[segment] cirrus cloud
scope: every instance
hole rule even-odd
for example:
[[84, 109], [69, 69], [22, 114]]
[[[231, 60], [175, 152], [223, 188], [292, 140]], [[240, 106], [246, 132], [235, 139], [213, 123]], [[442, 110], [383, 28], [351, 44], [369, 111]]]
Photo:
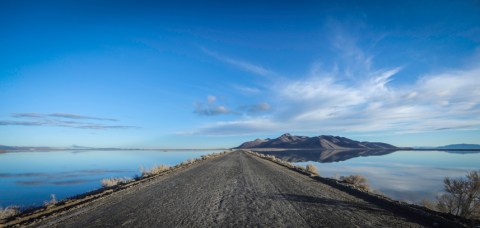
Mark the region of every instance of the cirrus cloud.
[[[333, 20], [328, 23], [331, 46], [335, 51], [329, 66], [323, 67], [321, 60], [314, 61], [307, 73], [302, 77], [281, 77], [277, 74], [259, 87], [266, 89], [261, 91], [270, 99], [264, 106], [242, 106], [240, 110], [253, 112], [270, 110], [260, 116], [240, 115], [234, 120], [208, 123], [189, 132], [196, 134], [225, 135], [289, 132], [354, 132], [390, 134], [452, 130], [480, 130], [480, 68], [478, 64], [468, 67], [439, 71], [435, 73], [414, 75], [407, 79], [403, 79], [408, 63], [403, 63], [385, 67], [375, 67], [375, 46], [388, 34], [371, 34], [363, 42], [358, 34], [349, 34], [349, 30], [340, 23]], [[205, 49], [204, 52], [227, 64], [239, 66], [231, 59]], [[247, 85], [236, 89], [244, 94]], [[369, 43], [361, 48], [358, 43]], [[252, 66], [261, 66], [258, 64], [247, 62]], [[259, 70], [258, 75], [265, 75]], [[395, 78], [401, 82], [396, 84]], [[245, 66], [242, 70], [249, 70]]]
[[[28, 119], [26, 120], [0, 120], [0, 126], [46, 126], [61, 127], [83, 129], [92, 129], [96, 130], [107, 129], [127, 129], [140, 128], [136, 126], [120, 125], [112, 125], [102, 123], [108, 121], [118, 121], [117, 119], [98, 117], [88, 116], [76, 114], [68, 113], [53, 113], [49, 114], [35, 113], [15, 113], [10, 116], [16, 119]], [[85, 120], [90, 121], [94, 122], [85, 122]]]
[[376, 71], [366, 76], [367, 80], [363, 82], [354, 83], [338, 80], [341, 76], [331, 72], [319, 73], [301, 79], [284, 80], [273, 85], [270, 92], [276, 99], [276, 112], [269, 115], [256, 118], [240, 118], [236, 120], [212, 123], [197, 129], [194, 133], [203, 134], [246, 134], [265, 133], [279, 131], [313, 131], [377, 132], [406, 133], [445, 130], [474, 130], [480, 128], [480, 81], [478, 77], [480, 73], [480, 67], [464, 70], [456, 70], [421, 76], [413, 84], [396, 86], [391, 83], [395, 76], [401, 69], [397, 68]]

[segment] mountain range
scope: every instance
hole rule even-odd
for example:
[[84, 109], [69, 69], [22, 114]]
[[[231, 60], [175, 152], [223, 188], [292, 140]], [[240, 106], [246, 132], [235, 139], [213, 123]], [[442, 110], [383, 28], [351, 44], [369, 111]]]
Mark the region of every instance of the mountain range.
[[436, 149], [446, 150], [459, 149], [480, 149], [480, 145], [478, 144], [453, 144], [444, 146], [436, 147]]
[[305, 136], [294, 136], [288, 133], [286, 133], [277, 138], [273, 139], [268, 138], [266, 139], [257, 139], [253, 141], [246, 142], [237, 147], [239, 149], [263, 148], [304, 149], [319, 149], [334, 150], [357, 149], [383, 149], [381, 150], [389, 149], [393, 150], [402, 149], [406, 148], [400, 148], [386, 143], [376, 142], [361, 142], [349, 139], [344, 137], [324, 135], [311, 137]]
[[317, 150], [313, 149], [303, 149], [288, 150], [272, 151], [260, 149], [253, 149], [253, 151], [267, 155], [272, 155], [280, 159], [290, 162], [303, 162], [312, 161], [324, 163], [327, 163], [343, 161], [358, 157], [380, 156], [392, 153], [398, 151], [394, 149], [376, 149], [368, 150], [364, 149], [332, 150], [327, 150], [321, 149]]

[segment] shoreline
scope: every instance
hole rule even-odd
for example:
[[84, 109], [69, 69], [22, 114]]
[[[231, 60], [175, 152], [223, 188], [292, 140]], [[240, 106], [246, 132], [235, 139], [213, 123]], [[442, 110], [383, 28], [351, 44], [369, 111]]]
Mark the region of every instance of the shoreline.
[[120, 183], [117, 185], [109, 187], [104, 187], [91, 191], [75, 195], [62, 200], [54, 204], [32, 207], [28, 207], [16, 215], [4, 219], [0, 219], [0, 227], [21, 226], [30, 225], [42, 221], [47, 218], [58, 216], [64, 214], [73, 209], [80, 208], [112, 195], [113, 194], [126, 190], [141, 184], [150, 182], [159, 177], [167, 175], [181, 170], [191, 166], [200, 164], [206, 161], [219, 158], [229, 153], [229, 151], [224, 151], [222, 152], [209, 154], [208, 158], [204, 159], [203, 158], [191, 159], [194, 162], [189, 162], [185, 161], [169, 168], [169, 169], [157, 174], [142, 177], [132, 178], [132, 181], [125, 183]]
[[[31, 209], [24, 211], [20, 214], [4, 220], [0, 220], [0, 227], [7, 226], [26, 226], [41, 223], [48, 219], [68, 219], [67, 214], [74, 213], [76, 209], [85, 210], [79, 208], [89, 208], [102, 199], [112, 201], [120, 195], [134, 193], [155, 184], [158, 177], [162, 177], [181, 170], [191, 170], [185, 168], [195, 166], [193, 169], [199, 168], [203, 163], [223, 157], [229, 153], [225, 150], [223, 153], [207, 159], [196, 159], [195, 162], [185, 164], [181, 163], [159, 174], [143, 177], [127, 183], [111, 187], [106, 187], [93, 191], [77, 195], [61, 201], [55, 204]], [[398, 214], [400, 216], [409, 217], [417, 221], [424, 221], [441, 226], [452, 227], [478, 225], [479, 221], [470, 220], [455, 216], [430, 210], [424, 207], [397, 201], [387, 197], [367, 191], [359, 189], [351, 185], [349, 185], [335, 179], [316, 176], [302, 168], [300, 168], [283, 160], [272, 158], [272, 156], [261, 156], [249, 150], [236, 150], [235, 152], [247, 154], [283, 167], [308, 177], [308, 178], [348, 194], [359, 199], [364, 200]], [[128, 189], [132, 191], [123, 191]]]
[[284, 167], [309, 177], [317, 181], [335, 188], [367, 201], [390, 208], [395, 207], [402, 214], [413, 214], [417, 216], [417, 219], [427, 219], [433, 221], [441, 221], [440, 227], [446, 226], [449, 227], [455, 227], [461, 224], [467, 227], [480, 225], [480, 221], [461, 217], [446, 213], [435, 211], [422, 206], [395, 200], [386, 196], [356, 187], [333, 178], [322, 177], [314, 173], [307, 171], [305, 168], [297, 166], [286, 161], [268, 156], [263, 156], [260, 154], [247, 150], [247, 153], [257, 157]]

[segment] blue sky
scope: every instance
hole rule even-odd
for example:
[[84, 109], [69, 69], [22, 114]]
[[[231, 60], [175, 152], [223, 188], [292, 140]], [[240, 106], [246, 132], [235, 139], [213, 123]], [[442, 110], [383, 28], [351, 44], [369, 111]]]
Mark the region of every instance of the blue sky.
[[26, 146], [67, 146], [71, 145], [156, 148], [198, 148], [231, 147], [255, 138], [276, 137], [285, 132], [301, 135], [339, 135], [358, 140], [381, 141], [400, 146], [433, 146], [454, 143], [480, 143], [480, 5], [478, 1], [404, 1], [400, 2], [372, 1], [367, 2], [345, 1], [332, 2], [296, 1], [291, 3], [260, 1], [234, 3], [223, 1], [204, 3], [181, 1], [167, 4], [154, 1], [0, 1], [0, 144]]

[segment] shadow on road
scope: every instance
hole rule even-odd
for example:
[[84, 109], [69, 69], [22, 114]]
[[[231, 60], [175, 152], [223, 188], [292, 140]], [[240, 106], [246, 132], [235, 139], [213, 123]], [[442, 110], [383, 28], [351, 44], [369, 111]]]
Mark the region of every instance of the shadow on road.
[[332, 199], [317, 197], [304, 195], [292, 194], [278, 194], [271, 198], [275, 200], [285, 200], [305, 204], [318, 204], [318, 206], [326, 207], [330, 207], [341, 208], [347, 210], [360, 210], [369, 211], [377, 213], [384, 213], [385, 211], [380, 209], [369, 207], [366, 205], [360, 203], [356, 203], [343, 201]]

